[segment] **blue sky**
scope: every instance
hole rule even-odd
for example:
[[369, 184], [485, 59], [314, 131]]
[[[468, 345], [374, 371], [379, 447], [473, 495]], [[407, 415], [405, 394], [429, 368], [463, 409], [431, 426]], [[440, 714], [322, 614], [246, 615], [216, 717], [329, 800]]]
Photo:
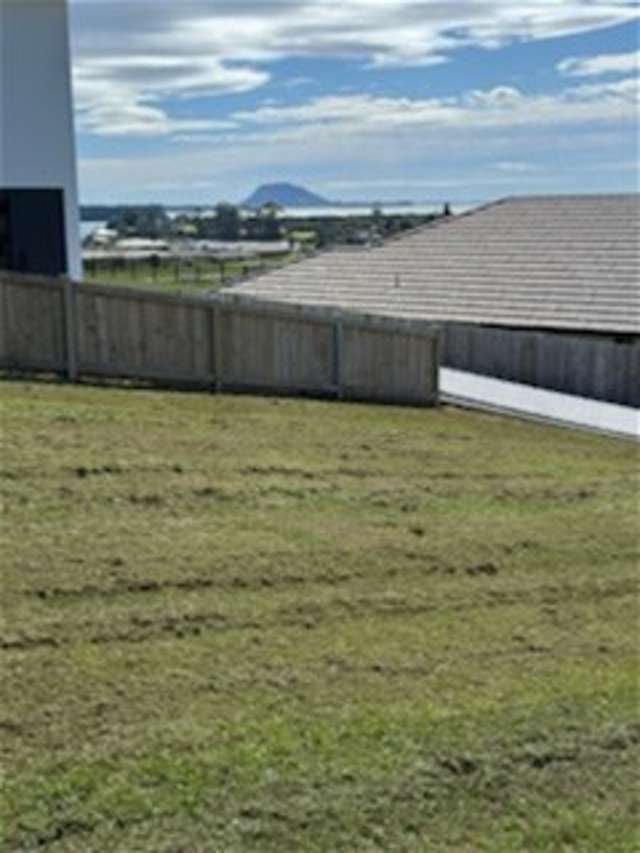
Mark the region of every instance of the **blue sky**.
[[84, 202], [123, 202], [210, 203], [224, 198], [239, 202], [260, 182], [282, 180], [302, 183], [334, 200], [481, 200], [521, 193], [625, 191], [637, 189], [638, 49], [638, 2], [627, 0], [542, 0], [529, 4], [484, 0], [138, 0], [70, 0], [81, 197]]

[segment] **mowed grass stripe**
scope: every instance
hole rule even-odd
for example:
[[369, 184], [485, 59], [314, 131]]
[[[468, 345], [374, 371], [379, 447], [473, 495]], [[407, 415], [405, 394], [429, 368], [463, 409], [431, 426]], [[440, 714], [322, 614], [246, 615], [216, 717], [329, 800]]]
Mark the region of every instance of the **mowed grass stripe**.
[[637, 690], [638, 450], [629, 443], [444, 408], [436, 411], [9, 382], [2, 385], [3, 619], [0, 632], [3, 699], [0, 714], [7, 848], [88, 851], [347, 851], [636, 849], [638, 741]]

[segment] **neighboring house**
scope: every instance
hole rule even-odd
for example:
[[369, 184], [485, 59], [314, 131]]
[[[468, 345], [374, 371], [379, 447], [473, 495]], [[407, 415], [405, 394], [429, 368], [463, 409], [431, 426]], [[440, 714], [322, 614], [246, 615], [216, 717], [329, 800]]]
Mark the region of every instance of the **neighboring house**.
[[408, 233], [378, 248], [348, 253], [325, 253], [301, 263], [274, 271], [233, 289], [233, 293], [263, 300], [342, 307], [372, 313], [433, 320], [445, 328], [444, 365], [582, 396], [640, 406], [640, 284], [638, 280], [640, 200], [639, 194], [606, 195], [521, 197], [502, 200], [458, 217], [447, 218]]
[[26, 2], [22, 0], [0, 0], [0, 206], [4, 207], [9, 227], [0, 234], [0, 266], [16, 271], [56, 275], [66, 273], [77, 279], [82, 273], [70, 67], [69, 43], [66, 0], [48, 0], [44, 2]]

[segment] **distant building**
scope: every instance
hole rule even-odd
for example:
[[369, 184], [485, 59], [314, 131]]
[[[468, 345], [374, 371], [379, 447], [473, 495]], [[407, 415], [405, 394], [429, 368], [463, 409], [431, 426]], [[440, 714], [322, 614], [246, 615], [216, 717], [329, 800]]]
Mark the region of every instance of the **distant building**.
[[171, 247], [167, 241], [149, 238], [139, 237], [133, 237], [131, 238], [118, 239], [114, 244], [114, 249], [122, 253], [135, 252], [169, 252]]
[[67, 273], [76, 278], [82, 276], [75, 150], [70, 74], [70, 56], [66, 0], [0, 0], [0, 219], [3, 223], [0, 232], [0, 264], [30, 272]]

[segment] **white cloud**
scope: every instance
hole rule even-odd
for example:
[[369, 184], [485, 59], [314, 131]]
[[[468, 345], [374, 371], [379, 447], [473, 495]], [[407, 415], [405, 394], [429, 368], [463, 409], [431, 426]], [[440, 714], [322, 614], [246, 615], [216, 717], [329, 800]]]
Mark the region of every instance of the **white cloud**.
[[[83, 159], [80, 165], [84, 197], [99, 200], [173, 199], [243, 197], [255, 181], [282, 179], [308, 181], [323, 193], [342, 180], [345, 186], [410, 198], [427, 189], [488, 186], [516, 188], [566, 178], [567, 166], [551, 167], [553, 153], [593, 183], [598, 158], [628, 160], [633, 145], [637, 90], [629, 72], [628, 54], [572, 58], [559, 70], [570, 77], [564, 90], [550, 95], [515, 87], [507, 71], [504, 85], [462, 92], [450, 97], [428, 97], [429, 70], [424, 70], [424, 94], [405, 98], [367, 88], [383, 78], [364, 69], [406, 66], [424, 67], [454, 59], [457, 50], [468, 47], [493, 48], [515, 42], [558, 37], [601, 29], [638, 18], [636, 0], [542, 0], [521, 4], [508, 0], [143, 0], [71, 0], [78, 126], [87, 134], [120, 137], [111, 149], [122, 157]], [[358, 64], [362, 73], [336, 82], [334, 94], [313, 98], [312, 78], [286, 78], [287, 67], [272, 66], [277, 60], [296, 58], [347, 59]], [[265, 86], [262, 106], [252, 112], [220, 99], [220, 108], [204, 114], [198, 98], [256, 91]], [[163, 142], [129, 149], [120, 140], [133, 135]], [[626, 75], [605, 85], [596, 74]], [[579, 150], [589, 168], [580, 173]]]
[[426, 66], [444, 62], [459, 48], [474, 46], [489, 49], [518, 40], [550, 38], [612, 26], [639, 17], [635, 0], [540, 0], [522, 5], [508, 0], [462, 0], [446, 3], [441, 0], [187, 0], [71, 0], [75, 73], [81, 129], [95, 134], [151, 136], [217, 130], [217, 123], [172, 116], [166, 99], [242, 93], [263, 86], [271, 79], [265, 66], [276, 60], [289, 57], [351, 58], [370, 66]]
[[[214, 135], [184, 134], [178, 138], [191, 144], [174, 146], [169, 152], [110, 161], [84, 159], [80, 166], [84, 197], [108, 197], [109, 187], [135, 187], [136, 197], [149, 198], [155, 191], [162, 199], [168, 176], [183, 189], [173, 195], [182, 201], [192, 196], [192, 189], [211, 185], [213, 175], [216, 183], [205, 197], [244, 197], [254, 182], [282, 179], [308, 181], [327, 193], [337, 181], [359, 181], [364, 197], [369, 184], [371, 193], [413, 198], [419, 193], [441, 188], [443, 192], [464, 191], [464, 187], [495, 187], [484, 191], [493, 195], [500, 186], [516, 193], [548, 181], [550, 189], [558, 190], [559, 182], [568, 181], [566, 164], [592, 181], [599, 180], [594, 164], [606, 153], [608, 160], [619, 149], [627, 159], [635, 136], [636, 107], [629, 95], [620, 95], [630, 82], [611, 88], [577, 87], [553, 96], [527, 93], [505, 86], [443, 99], [409, 99], [357, 94], [315, 98], [295, 106], [268, 105], [254, 113], [237, 111], [231, 118], [237, 127]], [[370, 182], [373, 176], [384, 177], [385, 185]], [[577, 176], [571, 189], [578, 192], [581, 186]], [[323, 182], [316, 182], [315, 174], [325, 175]], [[562, 166], [553, 165], [553, 155]], [[458, 183], [451, 177], [458, 173]]]
[[483, 170], [479, 173], [471, 167], [464, 176], [453, 173], [438, 177], [431, 177], [419, 178], [413, 177], [409, 179], [396, 177], [335, 180], [324, 181], [323, 191], [331, 190], [342, 194], [347, 193], [365, 193], [372, 200], [372, 193], [377, 192], [414, 195], [417, 189], [420, 193], [429, 192], [438, 193], [443, 190], [450, 190], [454, 188], [470, 189], [474, 187], [490, 185], [498, 187], [512, 184], [511, 176], [489, 175]]
[[494, 168], [501, 172], [513, 174], [520, 174], [534, 172], [540, 168], [536, 165], [528, 162], [506, 160], [504, 161], [500, 161], [494, 164]]
[[565, 59], [556, 66], [561, 73], [571, 76], [580, 77], [599, 76], [607, 74], [624, 74], [637, 72], [640, 61], [640, 51], [613, 54], [604, 54], [588, 57], [574, 57]]
[[78, 63], [77, 72], [80, 77], [109, 80], [138, 88], [148, 95], [189, 97], [247, 92], [262, 85], [270, 79], [267, 72], [245, 67], [228, 67], [218, 60], [206, 57], [193, 57], [142, 55], [131, 54], [126, 56], [98, 57]]
[[640, 81], [636, 76], [612, 82], [585, 84], [568, 89], [567, 93], [577, 98], [592, 101], [601, 101], [605, 100], [609, 103], [617, 101], [632, 105], [639, 100], [640, 92]]
[[402, 129], [441, 129], [508, 128], [549, 125], [568, 125], [592, 122], [635, 122], [638, 85], [634, 77], [613, 83], [572, 87], [556, 95], [526, 94], [511, 86], [498, 86], [486, 91], [474, 90], [457, 97], [420, 99], [384, 97], [358, 94], [320, 97], [299, 105], [287, 106], [264, 106], [252, 112], [236, 112], [232, 117], [238, 124], [259, 126], [278, 134], [272, 140], [298, 139], [325, 128], [335, 134], [362, 134], [375, 131], [379, 134], [394, 133]]
[[266, 72], [240, 67], [228, 68], [216, 60], [198, 58], [191, 60], [186, 58], [163, 56], [132, 55], [124, 57], [100, 57], [80, 61], [74, 68], [74, 87], [78, 125], [81, 130], [104, 136], [162, 136], [182, 132], [202, 132], [233, 127], [229, 122], [204, 119], [184, 119], [172, 118], [160, 102], [172, 97], [182, 99], [199, 95], [213, 95], [245, 92], [263, 85], [270, 77]]

